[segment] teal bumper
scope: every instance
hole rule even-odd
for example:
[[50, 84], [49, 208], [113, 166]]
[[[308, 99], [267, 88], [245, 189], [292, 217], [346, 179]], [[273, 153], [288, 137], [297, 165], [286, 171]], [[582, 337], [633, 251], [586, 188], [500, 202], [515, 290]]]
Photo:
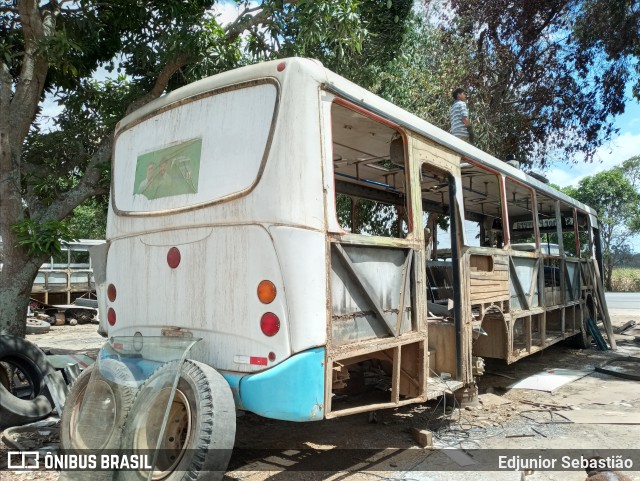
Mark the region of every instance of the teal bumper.
[[249, 375], [231, 372], [221, 372], [230, 385], [238, 408], [249, 411], [268, 418], [292, 421], [308, 421], [324, 419], [325, 365], [325, 348], [315, 348], [295, 355], [272, 368], [262, 372]]

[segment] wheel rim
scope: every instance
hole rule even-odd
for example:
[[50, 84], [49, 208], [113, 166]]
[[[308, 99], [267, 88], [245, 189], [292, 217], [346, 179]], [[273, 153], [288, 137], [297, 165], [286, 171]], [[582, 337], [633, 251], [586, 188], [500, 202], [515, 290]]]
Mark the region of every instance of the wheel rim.
[[[176, 390], [174, 398], [169, 409], [169, 414], [166, 426], [159, 444], [159, 450], [152, 476], [153, 481], [159, 481], [170, 475], [177, 467], [184, 455], [192, 425], [192, 412], [186, 395], [180, 390]], [[160, 432], [168, 399], [171, 392], [171, 388], [165, 388], [159, 392], [151, 404], [147, 415], [143, 421], [144, 429], [137, 430], [134, 439], [135, 449], [146, 450], [155, 450]]]

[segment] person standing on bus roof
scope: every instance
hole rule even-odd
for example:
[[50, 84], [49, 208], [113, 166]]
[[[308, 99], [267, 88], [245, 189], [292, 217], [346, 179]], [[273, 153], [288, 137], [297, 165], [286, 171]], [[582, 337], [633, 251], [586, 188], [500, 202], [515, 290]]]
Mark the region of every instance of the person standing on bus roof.
[[465, 90], [461, 88], [456, 88], [452, 93], [454, 102], [450, 109], [450, 121], [451, 125], [450, 132], [455, 136], [467, 142], [471, 143], [471, 123], [469, 119], [469, 115], [466, 100], [467, 96]]

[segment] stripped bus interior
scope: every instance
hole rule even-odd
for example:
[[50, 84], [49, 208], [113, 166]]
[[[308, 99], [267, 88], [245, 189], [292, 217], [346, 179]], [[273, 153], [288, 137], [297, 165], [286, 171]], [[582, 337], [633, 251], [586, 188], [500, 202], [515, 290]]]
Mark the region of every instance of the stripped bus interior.
[[[478, 372], [478, 358], [498, 358], [510, 363], [569, 337], [586, 343], [583, 324], [587, 318], [597, 319], [602, 310], [595, 292], [598, 267], [593, 254], [598, 233], [588, 214], [522, 179], [522, 174], [511, 176], [470, 159], [461, 158], [458, 171], [432, 161], [422, 162], [417, 152], [427, 149], [444, 157], [446, 150], [364, 109], [337, 99], [331, 107], [331, 124], [336, 213], [341, 231], [332, 234], [331, 267], [332, 316], [328, 346], [332, 390], [327, 399], [327, 415], [333, 416], [433, 397], [452, 387], [469, 383]], [[411, 188], [420, 189], [420, 203], [412, 203]], [[420, 269], [425, 269], [425, 288], [417, 292], [422, 279]], [[458, 211], [456, 199], [461, 192], [463, 212]], [[416, 233], [416, 225], [425, 226], [423, 236]], [[442, 379], [451, 377], [448, 385]]]

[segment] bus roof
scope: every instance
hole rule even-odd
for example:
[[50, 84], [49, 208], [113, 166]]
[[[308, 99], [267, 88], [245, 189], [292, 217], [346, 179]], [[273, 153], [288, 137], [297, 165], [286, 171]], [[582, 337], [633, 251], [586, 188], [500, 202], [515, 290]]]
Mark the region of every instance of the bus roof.
[[[138, 122], [155, 112], [168, 106], [213, 90], [243, 82], [267, 77], [276, 78], [282, 82], [288, 75], [304, 76], [318, 83], [322, 88], [370, 111], [406, 129], [431, 140], [466, 158], [520, 181], [551, 197], [583, 210], [597, 220], [597, 214], [595, 210], [565, 194], [464, 141], [359, 86], [327, 69], [317, 60], [302, 58], [286, 58], [252, 65], [221, 73], [198, 81], [171, 92], [147, 104], [125, 117], [116, 125], [116, 134], [129, 126]], [[279, 72], [277, 66], [283, 63], [288, 67]]]

